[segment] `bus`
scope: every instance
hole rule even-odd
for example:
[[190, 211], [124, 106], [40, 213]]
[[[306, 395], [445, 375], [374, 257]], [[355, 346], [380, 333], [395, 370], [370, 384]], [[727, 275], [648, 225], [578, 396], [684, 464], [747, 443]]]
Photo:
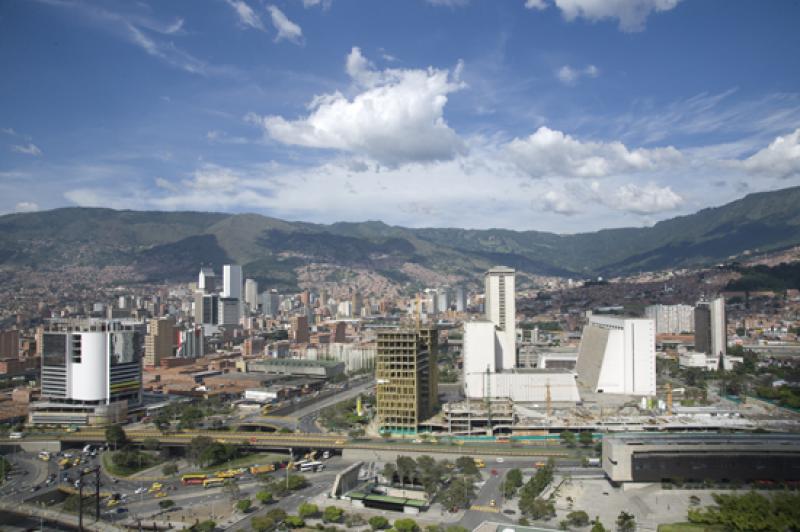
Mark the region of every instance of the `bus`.
[[315, 461], [313, 462], [307, 462], [301, 465], [299, 469], [302, 472], [318, 472], [324, 470], [325, 466], [322, 462]]
[[183, 485], [198, 485], [202, 484], [209, 477], [205, 474], [185, 474], [181, 476], [181, 481]]
[[228, 479], [216, 477], [212, 477], [204, 480], [203, 483], [204, 488], [208, 488], [212, 487], [223, 486]]

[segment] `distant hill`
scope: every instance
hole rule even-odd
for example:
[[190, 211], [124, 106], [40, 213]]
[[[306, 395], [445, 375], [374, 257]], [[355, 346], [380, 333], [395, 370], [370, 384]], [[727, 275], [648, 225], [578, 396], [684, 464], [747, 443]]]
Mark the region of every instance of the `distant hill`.
[[373, 270], [397, 281], [412, 280], [401, 266], [411, 264], [440, 273], [473, 277], [494, 264], [504, 264], [532, 274], [586, 277], [712, 264], [746, 252], [766, 252], [800, 244], [800, 186], [771, 192], [752, 194], [721, 207], [705, 209], [694, 214], [666, 220], [648, 228], [628, 228], [569, 235], [533, 231], [471, 230], [448, 228], [408, 229], [374, 221], [325, 225], [286, 221], [253, 214], [121, 211], [97, 208], [68, 208], [0, 216], [0, 266], [27, 266], [47, 271], [62, 266], [87, 266], [132, 265], [150, 279], [193, 280], [201, 263], [218, 267], [228, 261], [243, 264], [246, 274], [267, 286], [296, 287], [296, 267], [314, 263]]

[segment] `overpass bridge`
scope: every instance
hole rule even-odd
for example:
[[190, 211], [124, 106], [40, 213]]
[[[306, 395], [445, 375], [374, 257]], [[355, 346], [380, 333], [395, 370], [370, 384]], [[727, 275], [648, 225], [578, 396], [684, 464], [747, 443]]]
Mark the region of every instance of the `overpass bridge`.
[[[444, 443], [395, 441], [359, 439], [350, 439], [345, 436], [314, 433], [248, 432], [230, 431], [211, 431], [197, 430], [163, 434], [157, 429], [125, 429], [127, 438], [131, 443], [142, 444], [149, 439], [157, 439], [162, 446], [188, 446], [195, 437], [204, 436], [221, 443], [234, 444], [258, 450], [323, 449], [343, 452], [347, 451], [388, 452], [412, 455], [431, 454], [442, 455], [487, 457], [491, 459], [498, 457], [543, 458], [552, 457], [556, 458], [569, 456], [568, 452], [555, 449], [539, 448], [535, 446], [502, 444], [491, 442]], [[89, 428], [72, 433], [49, 433], [29, 434], [21, 439], [0, 438], [0, 445], [24, 445], [28, 447], [37, 443], [45, 444], [57, 442], [62, 446], [68, 444], [106, 444], [105, 430]]]

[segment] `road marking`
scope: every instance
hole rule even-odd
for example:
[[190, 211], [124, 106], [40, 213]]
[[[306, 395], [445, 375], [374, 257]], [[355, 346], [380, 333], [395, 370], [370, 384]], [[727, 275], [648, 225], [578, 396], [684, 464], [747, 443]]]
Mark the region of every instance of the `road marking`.
[[499, 509], [495, 507], [479, 505], [472, 505], [469, 509], [473, 511], [487, 512], [492, 513], [500, 513]]

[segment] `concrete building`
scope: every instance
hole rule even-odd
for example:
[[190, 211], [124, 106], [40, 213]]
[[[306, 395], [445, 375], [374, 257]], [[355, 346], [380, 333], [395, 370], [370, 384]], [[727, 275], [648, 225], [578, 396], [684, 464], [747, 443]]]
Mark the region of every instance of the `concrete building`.
[[177, 344], [175, 352], [175, 356], [179, 358], [190, 359], [199, 358], [205, 354], [204, 337], [203, 327], [199, 326], [177, 330]]
[[656, 394], [655, 327], [653, 320], [602, 316], [592, 316], [584, 329], [579, 348], [577, 363], [578, 383], [593, 392], [600, 393], [652, 396]]
[[251, 279], [245, 279], [245, 302], [248, 307], [249, 311], [253, 312], [257, 312], [259, 304], [258, 289], [258, 284], [255, 280]]
[[494, 324], [497, 329], [497, 335], [500, 352], [500, 369], [509, 369], [516, 366], [516, 331], [515, 318], [516, 314], [515, 299], [515, 271], [509, 268], [498, 266], [489, 270], [485, 275], [485, 317]]
[[455, 309], [458, 313], [465, 312], [467, 305], [466, 291], [463, 287], [459, 286], [455, 290]]
[[403, 433], [416, 433], [420, 423], [432, 415], [436, 406], [436, 396], [438, 387], [435, 370], [438, 347], [438, 329], [427, 329], [423, 331], [394, 329], [377, 331], [376, 372], [376, 401], [377, 423], [380, 432]]
[[145, 339], [145, 348], [144, 365], [147, 367], [160, 367], [162, 359], [174, 356], [175, 352], [176, 335], [174, 318], [169, 317], [164, 317], [150, 320], [148, 333]]
[[241, 317], [241, 301], [236, 298], [231, 298], [219, 297], [219, 307], [218, 316], [219, 318], [218, 325], [234, 326], [238, 325]]
[[142, 404], [142, 343], [139, 331], [118, 321], [88, 320], [74, 321], [51, 322], [43, 331], [43, 354], [41, 372], [41, 401], [31, 405], [29, 420], [31, 424], [90, 424], [116, 422], [126, 418], [128, 407]]
[[20, 344], [19, 330], [9, 330], [7, 331], [0, 332], [0, 359], [15, 359], [19, 358]]
[[713, 357], [703, 352], [689, 351], [679, 351], [678, 356], [679, 366], [687, 368], [700, 368], [711, 371], [718, 369], [719, 360], [718, 357]]
[[694, 307], [690, 305], [680, 304], [675, 305], [651, 305], [645, 308], [645, 317], [654, 320], [656, 325], [656, 334], [677, 334], [694, 332], [695, 328], [694, 317]]
[[198, 281], [198, 290], [204, 293], [213, 293], [217, 288], [216, 275], [211, 267], [202, 267], [199, 274]]
[[695, 308], [695, 351], [706, 353], [715, 357], [724, 357], [727, 352], [727, 338], [725, 302], [724, 298], [720, 297], [709, 301], [703, 300], [699, 302]]
[[292, 341], [296, 343], [309, 343], [310, 339], [310, 335], [308, 322], [308, 318], [305, 316], [296, 316], [291, 319], [291, 333], [290, 331]]
[[261, 301], [261, 310], [262, 314], [268, 317], [276, 317], [280, 309], [280, 297], [278, 293], [275, 289], [263, 292], [260, 297]]
[[695, 482], [709, 481], [734, 481], [739, 482], [768, 481], [772, 483], [784, 481], [800, 481], [800, 434], [740, 434], [694, 433], [674, 434], [632, 433], [607, 435], [602, 439], [602, 466], [609, 479], [614, 482], [658, 482], [676, 480]]
[[436, 311], [443, 314], [448, 312], [450, 308], [449, 288], [445, 287], [439, 287], [436, 292]]
[[246, 361], [246, 368], [248, 372], [259, 372], [269, 374], [280, 375], [303, 376], [328, 379], [344, 374], [345, 365], [341, 362], [325, 360], [283, 359], [262, 359], [264, 360]]
[[221, 296], [223, 298], [242, 300], [242, 288], [243, 282], [242, 267], [239, 265], [223, 265], [223, 288]]

